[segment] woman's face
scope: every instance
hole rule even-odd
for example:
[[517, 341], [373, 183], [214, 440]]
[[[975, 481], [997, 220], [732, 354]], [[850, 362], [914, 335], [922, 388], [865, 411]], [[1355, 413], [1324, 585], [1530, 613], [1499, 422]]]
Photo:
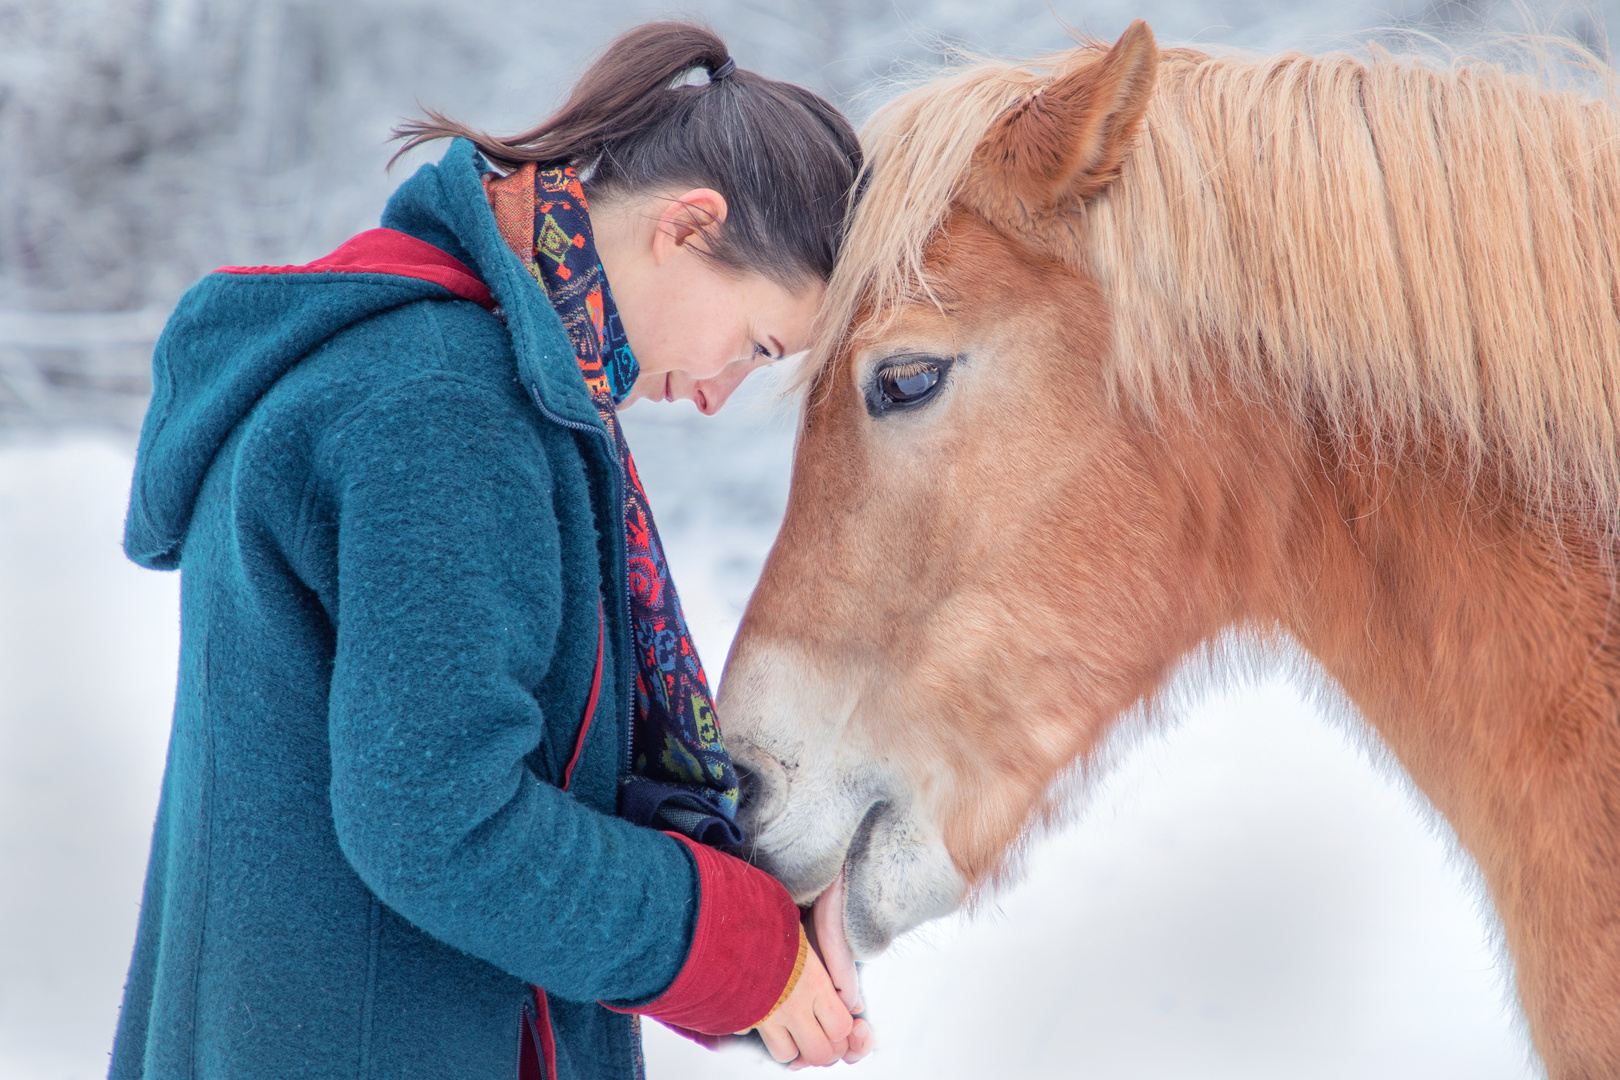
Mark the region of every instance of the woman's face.
[[701, 260], [670, 280], [633, 313], [620, 306], [620, 316], [642, 372], [624, 406], [642, 399], [658, 401], [691, 400], [705, 416], [717, 412], [745, 377], [758, 368], [809, 347], [810, 327], [824, 291], [819, 283], [792, 291], [760, 274], [729, 275]]
[[628, 342], [642, 371], [623, 408], [638, 400], [691, 400], [706, 416], [717, 412], [744, 378], [755, 369], [809, 347], [810, 329], [825, 287], [818, 281], [790, 289], [757, 272], [734, 273], [717, 265], [702, 249], [705, 230], [725, 220], [725, 199], [709, 188], [591, 208], [597, 245]]

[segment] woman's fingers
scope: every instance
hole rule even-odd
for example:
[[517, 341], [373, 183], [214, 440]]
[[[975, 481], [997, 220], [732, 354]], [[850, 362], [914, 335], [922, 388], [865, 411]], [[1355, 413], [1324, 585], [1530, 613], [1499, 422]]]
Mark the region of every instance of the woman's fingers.
[[790, 1033], [799, 1050], [798, 1061], [808, 1065], [828, 1065], [840, 1060], [847, 1047], [847, 1039], [832, 1039], [824, 1029], [823, 1024], [812, 1010], [803, 1015], [787, 1018]]
[[760, 1025], [758, 1030], [765, 1045], [774, 1060], [783, 1063], [792, 1062], [798, 1055], [798, 1048], [786, 1028], [775, 1024]]
[[779, 1008], [759, 1025], [760, 1034], [773, 1058], [780, 1062], [790, 1062], [793, 1069], [830, 1065], [846, 1057], [851, 1051], [850, 1040], [855, 1023], [817, 955], [812, 951], [808, 956], [798, 981]]
[[867, 1020], [856, 1017], [853, 1021], [847, 1048], [842, 1060], [851, 1064], [859, 1061], [870, 1053], [876, 1046], [875, 1034]]
[[834, 1044], [847, 1043], [854, 1020], [835, 990], [830, 994], [820, 994], [814, 1000], [813, 1007], [814, 1015], [827, 1039]]

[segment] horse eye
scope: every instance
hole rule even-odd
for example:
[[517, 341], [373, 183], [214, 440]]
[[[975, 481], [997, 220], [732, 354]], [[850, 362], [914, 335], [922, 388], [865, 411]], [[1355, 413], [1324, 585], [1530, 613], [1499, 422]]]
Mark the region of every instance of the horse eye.
[[874, 416], [894, 408], [905, 408], [919, 405], [931, 397], [941, 384], [943, 375], [951, 361], [942, 357], [901, 361], [879, 369], [875, 374], [871, 389], [867, 396], [868, 411]]
[[924, 367], [919, 370], [886, 372], [881, 378], [886, 393], [896, 402], [912, 401], [926, 394], [937, 385], [939, 376], [936, 368]]

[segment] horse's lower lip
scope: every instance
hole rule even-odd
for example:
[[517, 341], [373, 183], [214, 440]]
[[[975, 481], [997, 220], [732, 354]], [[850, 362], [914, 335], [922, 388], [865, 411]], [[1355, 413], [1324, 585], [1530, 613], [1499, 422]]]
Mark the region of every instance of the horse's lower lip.
[[812, 921], [821, 958], [840, 997], [851, 1013], [859, 1013], [863, 1009], [856, 966], [845, 929], [846, 868], [841, 868], [835, 880], [814, 901]]

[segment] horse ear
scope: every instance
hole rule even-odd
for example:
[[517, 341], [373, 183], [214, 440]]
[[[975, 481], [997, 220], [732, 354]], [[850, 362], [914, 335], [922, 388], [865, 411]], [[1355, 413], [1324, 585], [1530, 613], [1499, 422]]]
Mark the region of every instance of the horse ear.
[[999, 117], [976, 148], [967, 195], [994, 218], [1011, 211], [1024, 219], [1049, 215], [1098, 195], [1114, 180], [1133, 142], [1154, 87], [1160, 53], [1148, 24], [1138, 18], [1105, 54], [1061, 75], [1043, 89]]

